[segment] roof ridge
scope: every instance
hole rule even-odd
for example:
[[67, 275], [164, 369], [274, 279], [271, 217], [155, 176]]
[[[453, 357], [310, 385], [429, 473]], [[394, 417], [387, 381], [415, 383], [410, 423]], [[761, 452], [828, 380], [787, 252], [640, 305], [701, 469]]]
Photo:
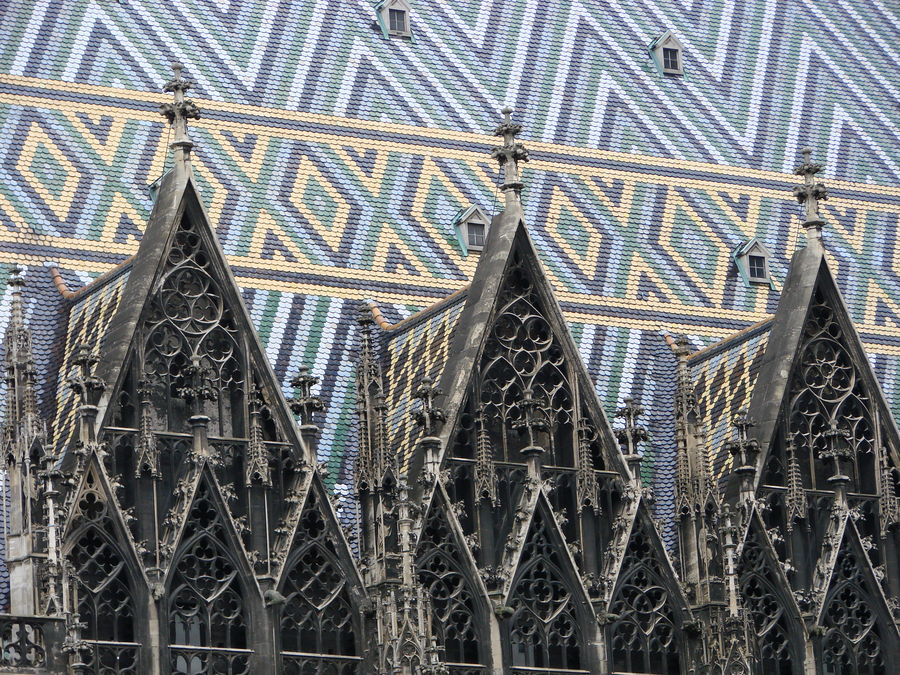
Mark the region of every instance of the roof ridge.
[[369, 307], [375, 321], [381, 329], [387, 332], [392, 333], [407, 329], [428, 318], [433, 314], [438, 312], [462, 297], [470, 289], [471, 283], [466, 285], [447, 296], [424, 308], [415, 312], [407, 317], [394, 324], [390, 324], [383, 315], [377, 302], [373, 301], [369, 302]]
[[67, 300], [76, 301], [80, 299], [89, 293], [97, 290], [126, 270], [132, 265], [135, 256], [131, 255], [115, 266], [81, 287], [74, 290], [69, 289], [59, 270], [59, 266], [55, 263], [48, 266], [52, 279], [60, 295]]
[[771, 325], [774, 320], [774, 315], [746, 327], [740, 331], [695, 352], [688, 357], [688, 362], [690, 366], [694, 366], [703, 361], [716, 355], [721, 351], [753, 337], [760, 332]]

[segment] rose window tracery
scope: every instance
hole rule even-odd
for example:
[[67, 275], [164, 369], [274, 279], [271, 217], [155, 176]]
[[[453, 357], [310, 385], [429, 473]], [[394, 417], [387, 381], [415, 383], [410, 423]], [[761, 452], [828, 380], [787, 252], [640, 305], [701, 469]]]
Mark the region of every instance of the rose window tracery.
[[201, 482], [187, 518], [183, 540], [173, 561], [174, 571], [167, 595], [170, 638], [171, 664], [174, 672], [196, 675], [203, 673], [223, 673], [237, 675], [248, 672], [249, 654], [216, 654], [210, 651], [190, 650], [191, 646], [210, 648], [214, 650], [243, 650], [248, 648], [248, 632], [246, 611], [239, 572], [226, 543], [223, 515], [218, 511], [205, 482]]
[[558, 548], [551, 540], [544, 519], [536, 513], [521, 555], [521, 565], [514, 582], [509, 602], [514, 611], [509, 621], [509, 640], [514, 666], [575, 669], [581, 668], [583, 644], [582, 627], [577, 614], [571, 590], [564, 580]]
[[469, 581], [460, 569], [460, 552], [453, 539], [449, 524], [440, 508], [432, 508], [421, 535], [416, 565], [418, 579], [431, 599], [432, 625], [439, 645], [443, 646], [446, 661], [459, 663], [480, 663], [479, 625], [474, 595]]
[[521, 462], [519, 452], [528, 442], [520, 433], [525, 416], [522, 403], [528, 391], [537, 403], [534, 413], [538, 422], [545, 430], [540, 439], [546, 452], [545, 463], [572, 466], [572, 432], [573, 398], [564, 352], [541, 308], [542, 304], [533, 283], [531, 273], [517, 251], [507, 273], [495, 316], [482, 356], [478, 377], [479, 400], [491, 437], [491, 443], [500, 460]]
[[201, 237], [188, 219], [183, 219], [168, 256], [158, 291], [154, 294], [144, 323], [144, 361], [142, 377], [157, 387], [157, 397], [168, 411], [169, 428], [179, 430], [189, 412], [179, 410], [178, 405], [188, 391], [204, 389], [206, 399], [215, 401], [206, 411], [219, 425], [221, 435], [233, 435], [238, 431], [232, 428], [231, 411], [242, 393], [245, 381], [241, 341], [231, 308], [227, 306], [221, 287], [216, 280]]
[[663, 581], [664, 573], [658, 561], [650, 539], [642, 524], [638, 521], [632, 534], [622, 563], [619, 582], [611, 606], [610, 613], [617, 617], [609, 629], [613, 669], [630, 672], [651, 673], [660, 673], [680, 672], [678, 651], [679, 647], [674, 615], [669, 603], [669, 592]]

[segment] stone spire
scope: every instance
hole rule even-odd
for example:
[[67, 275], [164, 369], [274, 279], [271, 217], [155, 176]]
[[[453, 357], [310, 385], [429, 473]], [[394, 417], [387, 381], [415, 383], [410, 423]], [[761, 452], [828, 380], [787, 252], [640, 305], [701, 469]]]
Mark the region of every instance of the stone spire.
[[356, 481], [358, 490], [367, 491], [375, 489], [380, 483], [388, 466], [388, 459], [385, 452], [385, 418], [386, 407], [383, 381], [380, 367], [373, 342], [372, 327], [374, 323], [370, 308], [366, 303], [360, 307], [357, 321], [360, 327], [360, 350], [357, 368], [357, 408], [359, 427], [359, 457], [357, 463]]
[[187, 127], [188, 119], [200, 119], [200, 111], [192, 100], [185, 98], [185, 93], [194, 85], [191, 81], [183, 78], [181, 74], [183, 67], [181, 63], [172, 63], [173, 77], [164, 86], [164, 91], [173, 93], [173, 102], [160, 104], [160, 112], [170, 123], [174, 138], [170, 145], [175, 157], [176, 168], [180, 167], [186, 170], [190, 170], [190, 154], [194, 145], [188, 136]]
[[521, 203], [520, 198], [523, 185], [520, 174], [519, 163], [528, 161], [528, 152], [522, 143], [515, 141], [522, 129], [521, 125], [512, 122], [511, 117], [513, 110], [506, 106], [502, 111], [504, 121], [494, 130], [494, 135], [503, 138], [503, 145], [493, 150], [492, 155], [498, 162], [503, 170], [503, 182], [500, 187], [505, 197], [505, 210], [517, 209], [521, 210]]
[[13, 268], [7, 283], [11, 291], [11, 314], [5, 337], [6, 352], [5, 359], [7, 394], [6, 419], [3, 434], [5, 444], [16, 443], [25, 443], [29, 445], [34, 438], [43, 434], [43, 427], [38, 415], [35, 385], [35, 376], [31, 345], [31, 334], [25, 323], [22, 290], [25, 284], [19, 269]]
[[628, 466], [633, 481], [636, 487], [641, 488], [641, 463], [642, 455], [639, 448], [639, 444], [648, 440], [649, 436], [647, 430], [636, 421], [644, 413], [643, 408], [630, 397], [626, 397], [623, 401], [624, 405], [616, 413], [616, 417], [624, 420], [624, 427], [616, 432], [623, 456]]
[[10, 612], [28, 615], [37, 613], [41, 607], [39, 589], [40, 567], [46, 559], [35, 536], [43, 521], [40, 512], [40, 486], [38, 478], [44, 436], [44, 427], [38, 413], [35, 386], [35, 369], [32, 355], [31, 334], [25, 320], [23, 293], [24, 282], [19, 269], [13, 269], [8, 280], [11, 296], [11, 316], [5, 335], [5, 356], [4, 361], [7, 396], [4, 424], [1, 435], [9, 484], [9, 511], [5, 516], [7, 531], [7, 563], [10, 575]]
[[802, 149], [803, 161], [795, 170], [795, 174], [804, 177], [804, 185], [795, 187], [793, 193], [799, 203], [805, 206], [804, 222], [803, 226], [806, 230], [808, 239], [821, 245], [821, 230], [825, 223], [821, 218], [819, 212], [819, 203], [827, 198], [827, 190], [823, 183], [815, 181], [815, 176], [823, 170], [823, 165], [811, 162], [812, 149], [808, 148]]

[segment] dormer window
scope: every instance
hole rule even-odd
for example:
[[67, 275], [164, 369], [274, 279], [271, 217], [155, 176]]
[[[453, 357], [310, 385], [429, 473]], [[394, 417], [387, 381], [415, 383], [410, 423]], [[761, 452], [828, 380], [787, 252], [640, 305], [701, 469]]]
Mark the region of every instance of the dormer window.
[[772, 282], [769, 268], [770, 252], [758, 239], [754, 238], [744, 243], [736, 249], [733, 256], [739, 273], [744, 280], [746, 285], [759, 284], [766, 284], [771, 286]]
[[766, 271], [766, 257], [759, 255], [748, 255], [748, 275], [751, 281], [768, 281], [768, 275]]
[[405, 10], [401, 9], [394, 9], [392, 8], [388, 10], [389, 20], [389, 32], [393, 34], [407, 34], [407, 14]]
[[454, 218], [453, 223], [456, 230], [457, 238], [464, 253], [482, 251], [485, 245], [489, 226], [489, 219], [478, 206], [473, 205], [459, 211]]
[[472, 220], [466, 223], [467, 237], [467, 245], [470, 250], [483, 250], [486, 231], [486, 224], [484, 223]]
[[664, 33], [650, 44], [649, 51], [655, 63], [661, 72], [666, 75], [683, 75], [683, 46], [670, 30]]
[[408, 0], [382, 0], [376, 6], [378, 18], [378, 22], [385, 37], [397, 36], [404, 37], [411, 37], [410, 22], [410, 17], [411, 9]]
[[679, 70], [679, 50], [672, 48], [663, 48], [663, 54], [664, 70], [669, 71], [675, 71]]

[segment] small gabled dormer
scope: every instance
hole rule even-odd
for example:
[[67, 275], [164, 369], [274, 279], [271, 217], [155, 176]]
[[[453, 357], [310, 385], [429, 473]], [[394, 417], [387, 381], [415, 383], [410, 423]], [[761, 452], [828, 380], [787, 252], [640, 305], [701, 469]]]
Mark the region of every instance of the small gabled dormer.
[[406, 0], [382, 0], [376, 4], [377, 21], [385, 38], [393, 36], [411, 38], [410, 18], [411, 14], [411, 4]]
[[486, 214], [475, 204], [465, 209], [461, 209], [453, 219], [453, 225], [462, 249], [465, 254], [473, 251], [478, 253], [483, 249], [487, 236], [490, 220]]
[[667, 30], [660, 36], [651, 42], [649, 49], [650, 54], [659, 70], [665, 75], [672, 75], [679, 76], [683, 75], [683, 55], [684, 51], [681, 43], [671, 31]]
[[761, 241], [756, 238], [752, 238], [738, 247], [732, 255], [739, 273], [747, 286], [754, 284], [764, 284], [772, 286], [772, 281], [769, 268], [769, 262], [771, 258], [771, 254]]

